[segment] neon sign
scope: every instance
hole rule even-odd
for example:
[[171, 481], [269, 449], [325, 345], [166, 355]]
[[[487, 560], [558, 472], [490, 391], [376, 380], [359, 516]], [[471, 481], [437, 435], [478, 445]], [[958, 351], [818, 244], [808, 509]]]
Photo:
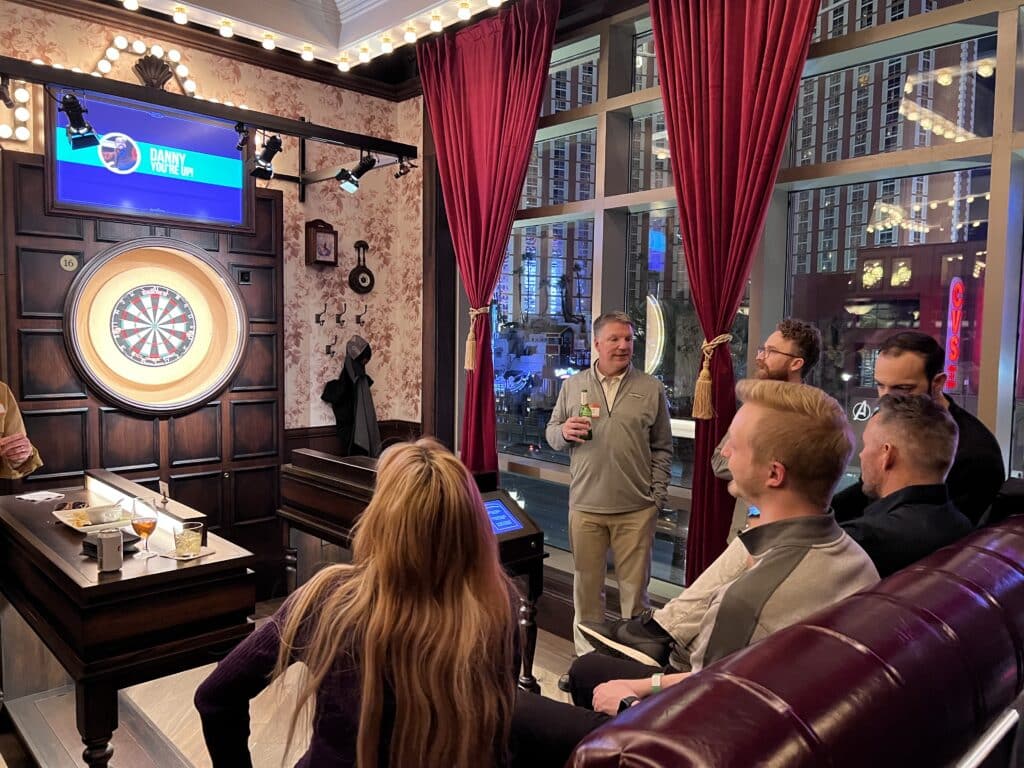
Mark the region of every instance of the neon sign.
[[954, 391], [958, 385], [958, 374], [961, 357], [961, 333], [964, 316], [965, 296], [965, 287], [963, 281], [960, 277], [953, 277], [950, 284], [948, 305], [947, 328], [945, 348], [945, 372], [947, 377], [944, 387], [944, 391]]

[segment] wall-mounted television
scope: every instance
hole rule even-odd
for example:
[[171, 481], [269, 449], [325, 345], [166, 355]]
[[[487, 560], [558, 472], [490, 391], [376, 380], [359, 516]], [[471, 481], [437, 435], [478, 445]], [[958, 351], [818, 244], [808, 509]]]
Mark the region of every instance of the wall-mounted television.
[[[246, 148], [237, 149], [239, 137], [233, 122], [92, 92], [75, 91], [73, 95], [85, 111], [83, 116], [96, 136], [83, 139], [69, 128], [69, 112], [60, 110], [54, 99], [48, 99], [46, 153], [48, 169], [47, 204], [49, 213], [70, 214], [195, 226], [205, 228], [253, 231], [253, 182], [246, 170]], [[56, 97], [63, 100], [68, 92], [57, 91]]]

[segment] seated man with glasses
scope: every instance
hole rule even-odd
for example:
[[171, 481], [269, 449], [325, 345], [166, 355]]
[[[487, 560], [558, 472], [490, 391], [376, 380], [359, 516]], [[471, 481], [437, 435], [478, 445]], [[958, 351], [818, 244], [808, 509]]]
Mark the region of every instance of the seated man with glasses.
[[26, 476], [43, 465], [37, 450], [28, 439], [18, 404], [11, 391], [5, 383], [0, 380], [0, 479], [18, 479]]
[[[946, 478], [946, 485], [954, 504], [975, 526], [992, 503], [1006, 478], [1002, 452], [996, 439], [981, 421], [951, 400], [944, 392], [947, 377], [944, 369], [946, 352], [931, 335], [915, 331], [904, 331], [888, 338], [881, 344], [874, 368], [874, 377], [879, 397], [892, 394], [929, 396], [940, 408], [946, 409], [958, 428], [959, 436], [953, 463]], [[865, 493], [863, 482], [858, 482], [833, 496], [832, 505], [837, 520], [841, 522], [862, 516], [872, 501]]]

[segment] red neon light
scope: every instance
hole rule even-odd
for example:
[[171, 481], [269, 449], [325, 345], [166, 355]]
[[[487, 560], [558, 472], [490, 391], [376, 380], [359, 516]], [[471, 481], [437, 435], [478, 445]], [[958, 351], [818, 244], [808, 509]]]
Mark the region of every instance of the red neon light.
[[965, 310], [965, 286], [961, 277], [955, 277], [951, 280], [949, 294], [947, 320], [945, 371], [947, 377], [944, 387], [945, 391], [954, 391], [958, 385], [958, 373], [961, 354], [961, 333]]

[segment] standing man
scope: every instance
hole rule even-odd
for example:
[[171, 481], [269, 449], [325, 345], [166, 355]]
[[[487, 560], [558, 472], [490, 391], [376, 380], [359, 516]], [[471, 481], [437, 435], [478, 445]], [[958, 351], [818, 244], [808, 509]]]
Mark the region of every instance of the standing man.
[[[891, 336], [882, 343], [874, 368], [875, 385], [880, 398], [888, 394], [927, 395], [938, 405], [947, 410], [958, 428], [959, 438], [954, 459], [945, 482], [953, 503], [975, 526], [994, 500], [1005, 479], [1005, 469], [1001, 450], [995, 437], [978, 419], [948, 398], [943, 391], [946, 380], [944, 369], [945, 351], [932, 336], [920, 332], [906, 331]], [[843, 522], [862, 515], [872, 500], [865, 494], [862, 481], [833, 496], [832, 504], [837, 520]]]
[[12, 392], [4, 382], [0, 382], [0, 479], [18, 479], [31, 473], [43, 465], [38, 452], [27, 437], [19, 408]]
[[[548, 442], [555, 450], [570, 450], [569, 538], [574, 560], [574, 636], [577, 655], [593, 650], [578, 628], [581, 622], [603, 622], [607, 550], [612, 550], [623, 618], [630, 618], [649, 606], [647, 586], [650, 576], [652, 546], [657, 513], [666, 501], [672, 456], [672, 439], [667, 400], [662, 382], [631, 367], [635, 331], [631, 318], [621, 311], [602, 314], [593, 324], [597, 358], [592, 367], [565, 380], [545, 433]], [[584, 391], [591, 406], [591, 418], [578, 416]]]

